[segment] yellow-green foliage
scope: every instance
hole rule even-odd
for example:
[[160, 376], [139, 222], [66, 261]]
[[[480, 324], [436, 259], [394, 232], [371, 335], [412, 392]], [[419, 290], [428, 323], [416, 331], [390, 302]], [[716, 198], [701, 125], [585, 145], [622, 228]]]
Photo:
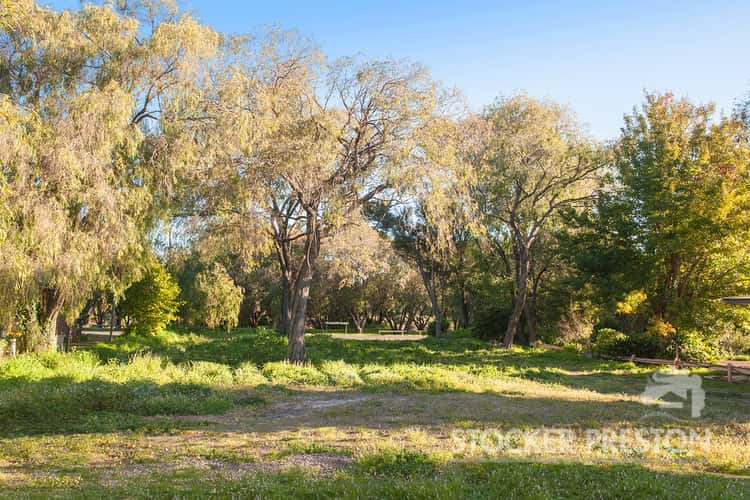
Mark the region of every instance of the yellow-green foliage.
[[234, 383], [238, 385], [246, 385], [255, 386], [268, 383], [268, 379], [263, 376], [257, 366], [251, 362], [243, 362], [234, 372]]
[[325, 361], [320, 364], [320, 371], [325, 374], [329, 382], [333, 385], [341, 387], [354, 387], [362, 384], [363, 382], [358, 371], [358, 368], [347, 363], [342, 360], [338, 360], [336, 361]]
[[128, 319], [129, 326], [140, 333], [153, 333], [162, 329], [168, 324], [176, 319], [180, 303], [178, 299], [180, 290], [175, 280], [161, 263], [157, 262], [150, 266], [143, 277], [127, 289], [123, 300], [120, 306], [120, 313]]
[[283, 361], [281, 362], [271, 362], [264, 365], [261, 372], [263, 376], [269, 379], [271, 383], [278, 384], [322, 385], [328, 384], [329, 380], [326, 374], [317, 369], [313, 364], [296, 364]]
[[235, 284], [232, 278], [223, 266], [217, 263], [213, 267], [198, 274], [196, 278], [196, 288], [201, 304], [199, 304], [200, 312], [203, 321], [207, 327], [212, 328], [221, 327], [228, 332], [237, 326], [239, 313], [243, 298], [243, 289]]

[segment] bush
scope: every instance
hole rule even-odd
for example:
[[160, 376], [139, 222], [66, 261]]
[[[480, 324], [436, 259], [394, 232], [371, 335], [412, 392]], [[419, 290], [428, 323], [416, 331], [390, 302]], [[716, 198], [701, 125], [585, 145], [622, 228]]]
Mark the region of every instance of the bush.
[[666, 355], [666, 345], [664, 338], [660, 336], [652, 331], [647, 330], [640, 333], [635, 333], [629, 336], [629, 354], [635, 354], [642, 357], [661, 357]]
[[263, 376], [257, 366], [251, 362], [243, 362], [234, 372], [234, 383], [240, 385], [248, 385], [255, 386], [268, 383], [268, 379]]
[[[428, 325], [427, 330], [428, 335], [436, 336], [436, 326], [437, 324], [435, 320], [431, 320]], [[441, 323], [442, 326], [441, 330], [444, 335], [449, 329], [449, 321], [444, 318]]]
[[340, 387], [351, 387], [363, 384], [363, 382], [356, 367], [349, 364], [341, 360], [336, 361], [325, 361], [321, 364], [320, 369], [328, 378], [333, 385]]
[[271, 362], [265, 364], [261, 371], [262, 375], [269, 379], [272, 383], [283, 384], [318, 385], [327, 385], [328, 381], [328, 377], [311, 364], [294, 364], [286, 362]]
[[142, 279], [132, 285], [126, 290], [124, 298], [119, 307], [120, 313], [128, 319], [128, 328], [133, 331], [146, 334], [153, 333], [162, 329], [169, 323], [177, 319], [176, 314], [180, 304], [178, 300], [180, 290], [175, 280], [160, 262], [149, 267]]
[[[680, 359], [688, 361], [701, 362], [709, 362], [714, 361], [720, 358], [720, 353], [718, 348], [710, 343], [705, 337], [695, 330], [688, 330], [679, 334], [677, 338]], [[672, 345], [668, 351], [669, 356], [674, 356], [674, 349]]]
[[485, 340], [501, 339], [505, 332], [511, 314], [511, 310], [509, 304], [491, 304], [483, 306], [476, 311], [471, 329], [475, 337]]
[[603, 328], [595, 332], [592, 341], [592, 349], [595, 354], [614, 356], [625, 356], [630, 354], [631, 343], [629, 338], [621, 332], [610, 328]]
[[740, 355], [750, 354], [750, 335], [744, 335], [734, 330], [723, 335], [718, 339], [718, 343], [721, 350], [725, 351], [729, 357]]
[[199, 304], [200, 316], [208, 328], [214, 328], [221, 327], [228, 332], [237, 326], [244, 292], [242, 288], [236, 285], [232, 278], [221, 264], [216, 263], [212, 268], [199, 273], [196, 278], [196, 288]]

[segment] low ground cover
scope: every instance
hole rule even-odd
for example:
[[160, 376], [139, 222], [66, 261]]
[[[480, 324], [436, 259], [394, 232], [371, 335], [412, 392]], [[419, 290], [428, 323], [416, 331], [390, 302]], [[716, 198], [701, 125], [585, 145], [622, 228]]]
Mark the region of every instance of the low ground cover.
[[[267, 330], [242, 330], [231, 333], [166, 331], [154, 336], [127, 336], [72, 354], [26, 355], [0, 364], [0, 493], [11, 496], [165, 495], [172, 493], [230, 497], [234, 495], [337, 497], [385, 496], [448, 497], [459, 495], [495, 497], [513, 490], [520, 497], [620, 497], [629, 495], [706, 498], [750, 496], [750, 387], [705, 377], [706, 405], [699, 419], [677, 411], [667, 416], [639, 398], [652, 368], [583, 357], [573, 352], [518, 348], [503, 351], [465, 335], [415, 341], [350, 340], [319, 335], [309, 337], [310, 362], [300, 367], [283, 362], [286, 340]], [[658, 443], [608, 439], [609, 433], [627, 434], [635, 429], [673, 430], [675, 435]], [[696, 442], [676, 443], [674, 437], [693, 434]]]

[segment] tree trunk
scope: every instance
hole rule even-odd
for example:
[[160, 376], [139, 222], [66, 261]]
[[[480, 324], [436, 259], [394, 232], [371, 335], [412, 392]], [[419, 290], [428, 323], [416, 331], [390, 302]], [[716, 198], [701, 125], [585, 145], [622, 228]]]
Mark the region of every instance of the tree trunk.
[[114, 325], [115, 321], [116, 307], [116, 299], [113, 293], [113, 299], [112, 299], [110, 319], [109, 330], [109, 342], [112, 342], [113, 338]]
[[363, 333], [364, 328], [367, 322], [367, 318], [366, 314], [360, 315], [353, 311], [350, 311], [350, 316], [358, 333]]
[[516, 292], [512, 311], [503, 341], [503, 345], [506, 349], [512, 346], [520, 325], [520, 320], [526, 304], [529, 267], [529, 254], [528, 249], [522, 248], [518, 254], [516, 278]]
[[289, 270], [283, 268], [283, 265], [281, 271], [282, 277], [281, 300], [279, 318], [277, 324], [277, 330], [282, 334], [288, 334], [292, 319], [292, 289], [289, 277]]
[[528, 334], [528, 341], [530, 346], [533, 346], [537, 340], [537, 323], [536, 298], [534, 293], [529, 295], [524, 312]]
[[442, 326], [443, 320], [443, 312], [439, 305], [436, 291], [433, 290], [431, 293], [429, 293], [432, 306], [433, 315], [435, 320], [435, 337], [443, 337], [443, 330]]
[[304, 337], [306, 316], [307, 302], [309, 294], [309, 282], [306, 287], [304, 283], [295, 290], [295, 307], [294, 307], [288, 333], [288, 361], [295, 363], [300, 363], [304, 362], [306, 358], [305, 341]]
[[43, 350], [57, 350], [57, 322], [58, 316], [63, 305], [63, 299], [58, 288], [46, 288], [42, 290], [41, 307], [39, 313], [39, 325], [44, 335], [43, 342], [40, 348]]
[[442, 330], [442, 322], [443, 314], [440, 306], [437, 287], [435, 285], [433, 278], [434, 274], [434, 270], [429, 271], [423, 266], [421, 261], [417, 259], [417, 265], [424, 285], [430, 299], [431, 304], [432, 314], [435, 319], [435, 333], [436, 337], [441, 337], [443, 333]]
[[288, 335], [288, 360], [293, 363], [303, 363], [306, 358], [305, 341], [304, 337], [306, 322], [306, 315], [314, 269], [320, 251], [320, 233], [316, 230], [308, 238], [304, 260], [300, 267], [299, 273], [292, 287], [292, 312]]
[[461, 294], [461, 328], [468, 328], [470, 325], [470, 310], [469, 306], [468, 293], [465, 286], [462, 285]]

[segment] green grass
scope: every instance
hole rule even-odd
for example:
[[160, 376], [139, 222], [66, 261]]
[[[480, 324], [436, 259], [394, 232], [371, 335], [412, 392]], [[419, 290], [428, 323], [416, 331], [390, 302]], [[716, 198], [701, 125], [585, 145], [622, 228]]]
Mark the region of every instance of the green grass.
[[103, 486], [92, 484], [82, 477], [66, 481], [52, 476], [25, 486], [23, 495], [32, 498], [46, 498], [60, 494], [74, 498], [108, 497], [151, 498], [181, 497], [198, 498], [342, 498], [349, 499], [372, 498], [414, 499], [497, 498], [546, 499], [551, 498], [653, 498], [676, 499], [750, 498], [750, 493], [739, 480], [713, 477], [701, 474], [656, 473], [637, 466], [600, 466], [576, 464], [502, 463], [457, 464], [439, 471], [420, 462], [418, 466], [409, 466], [409, 473], [384, 476], [373, 472], [343, 474], [329, 478], [322, 478], [297, 470], [275, 474], [259, 473], [238, 478], [194, 469], [184, 469], [168, 474], [157, 474], [131, 481], [115, 481]]
[[[652, 409], [638, 398], [652, 369], [631, 364], [585, 358], [573, 352], [530, 349], [501, 350], [463, 334], [419, 341], [358, 341], [318, 335], [308, 337], [309, 362], [300, 366], [285, 363], [286, 339], [263, 329], [227, 333], [168, 331], [150, 337], [126, 336], [71, 354], [26, 355], [0, 363], [0, 496], [141, 497], [165, 496], [360, 497], [450, 498], [454, 496], [539, 498], [642, 497], [707, 498], [747, 496], [750, 486], [750, 390], [747, 385], [706, 380], [707, 398], [703, 419], [666, 420], [648, 415]], [[456, 438], [457, 432], [528, 430], [561, 427], [582, 433], [587, 428], [620, 430], [654, 425], [713, 434], [709, 451], [696, 446], [676, 452], [668, 446], [653, 450], [590, 448], [523, 450], [508, 446], [476, 450]]]

